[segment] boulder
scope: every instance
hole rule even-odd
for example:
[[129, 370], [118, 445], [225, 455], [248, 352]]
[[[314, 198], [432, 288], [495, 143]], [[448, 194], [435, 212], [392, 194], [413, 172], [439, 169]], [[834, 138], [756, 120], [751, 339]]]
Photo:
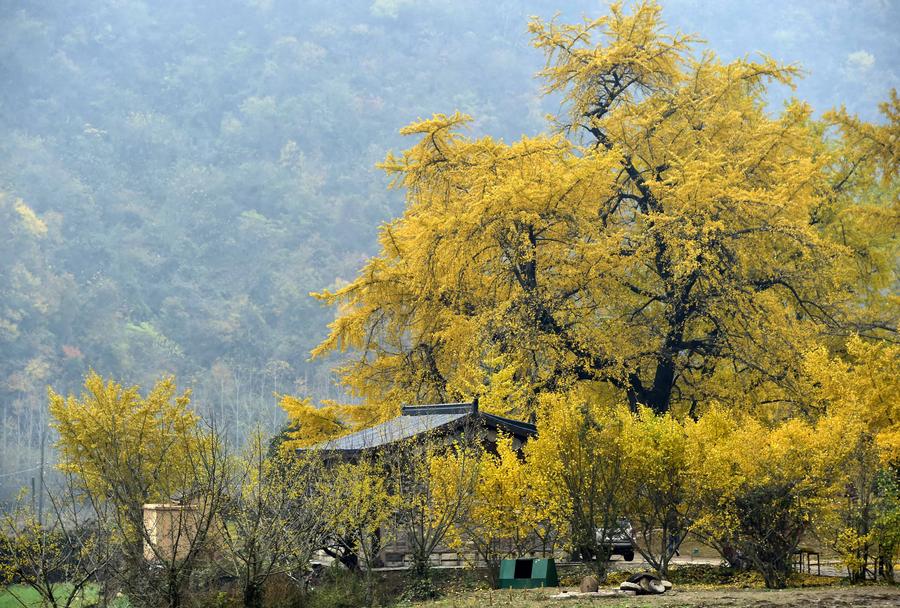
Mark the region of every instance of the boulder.
[[620, 590], [627, 591], [632, 591], [639, 595], [661, 594], [672, 587], [671, 582], [665, 581], [654, 575], [649, 573], [638, 573], [630, 577], [620, 585]]
[[599, 589], [599, 583], [596, 577], [589, 575], [583, 578], [580, 584], [579, 589], [581, 593], [597, 592]]
[[657, 578], [644, 577], [640, 579], [640, 588], [647, 594], [663, 594], [666, 590], [661, 580]]

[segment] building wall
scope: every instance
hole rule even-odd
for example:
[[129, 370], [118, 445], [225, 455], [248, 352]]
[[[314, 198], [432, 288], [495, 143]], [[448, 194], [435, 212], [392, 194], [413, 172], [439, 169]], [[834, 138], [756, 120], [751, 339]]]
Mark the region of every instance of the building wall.
[[199, 530], [201, 515], [197, 509], [190, 505], [168, 504], [148, 504], [143, 507], [144, 527], [149, 538], [144, 541], [144, 557], [149, 561], [160, 559], [167, 561], [181, 559], [187, 555]]

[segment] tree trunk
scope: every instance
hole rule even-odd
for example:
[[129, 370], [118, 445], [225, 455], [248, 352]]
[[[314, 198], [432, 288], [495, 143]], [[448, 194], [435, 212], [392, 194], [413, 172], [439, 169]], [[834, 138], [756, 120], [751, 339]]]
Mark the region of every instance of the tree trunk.
[[410, 571], [411, 578], [416, 581], [426, 581], [430, 580], [431, 574], [431, 565], [428, 556], [423, 556], [414, 552], [412, 555], [412, 563]]
[[249, 582], [245, 587], [243, 593], [243, 606], [246, 608], [262, 608], [263, 604], [263, 590], [261, 585], [255, 582]]
[[181, 604], [181, 595], [178, 583], [177, 577], [171, 576], [170, 575], [167, 588], [168, 602], [168, 608], [179, 608]]

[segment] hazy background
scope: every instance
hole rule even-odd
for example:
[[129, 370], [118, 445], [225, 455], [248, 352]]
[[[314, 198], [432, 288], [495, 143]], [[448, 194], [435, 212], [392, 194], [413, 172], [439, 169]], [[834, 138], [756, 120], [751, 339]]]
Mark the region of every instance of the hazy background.
[[[257, 421], [272, 431], [284, 423], [272, 392], [308, 393], [318, 399], [338, 396], [326, 364], [306, 362], [309, 350], [322, 338], [332, 313], [309, 298], [308, 293], [352, 278], [364, 259], [375, 252], [378, 224], [402, 212], [402, 193], [385, 191], [386, 178], [373, 167], [389, 149], [404, 146], [397, 129], [418, 117], [459, 109], [476, 117], [472, 132], [510, 138], [542, 131], [544, 114], [557, 110], [555, 99], [542, 99], [533, 73], [542, 67], [542, 55], [530, 47], [526, 27], [529, 14], [571, 20], [605, 13], [605, 3], [581, 1], [312, 0], [302, 1], [43, 0], [35, 3], [0, 0], [0, 191], [8, 194], [0, 203], [0, 499], [36, 475], [48, 384], [62, 392], [76, 390], [89, 367], [127, 383], [149, 384], [162, 373], [176, 373], [180, 385], [193, 387], [196, 407], [226, 425], [236, 441]], [[702, 35], [726, 60], [763, 50], [781, 61], [800, 63], [809, 73], [794, 94], [811, 102], [818, 113], [841, 103], [869, 120], [877, 117], [877, 106], [898, 83], [900, 4], [888, 0], [715, 2], [672, 0], [663, 2], [670, 26]], [[14, 205], [19, 197], [41, 218], [47, 230], [28, 230]], [[771, 101], [776, 108], [790, 91], [778, 90]]]

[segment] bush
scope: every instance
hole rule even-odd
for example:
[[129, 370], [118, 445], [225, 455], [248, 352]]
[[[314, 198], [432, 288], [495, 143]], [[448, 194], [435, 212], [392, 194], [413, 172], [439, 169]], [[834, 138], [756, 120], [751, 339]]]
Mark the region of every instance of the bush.
[[321, 584], [312, 589], [307, 597], [306, 605], [310, 608], [356, 608], [367, 605], [365, 583], [360, 575], [338, 566], [332, 566], [323, 575]]
[[791, 556], [808, 524], [807, 510], [797, 506], [804, 501], [792, 483], [771, 483], [754, 487], [736, 496], [735, 507], [739, 525], [736, 545], [741, 553], [763, 577], [768, 588], [784, 588], [792, 571]]
[[241, 604], [240, 600], [232, 594], [224, 591], [210, 592], [191, 594], [189, 605], [193, 608], [239, 608]]
[[758, 587], [763, 585], [762, 577], [757, 573], [735, 568], [702, 564], [690, 565], [677, 565], [670, 570], [668, 579], [675, 585], [728, 585], [742, 587]]
[[410, 576], [403, 592], [401, 599], [412, 602], [417, 601], [429, 600], [438, 597], [439, 593], [430, 576], [422, 577], [414, 576]]
[[266, 608], [298, 608], [307, 606], [307, 598], [308, 594], [303, 584], [296, 581], [284, 574], [277, 574], [269, 577], [266, 581], [263, 592], [263, 603]]

